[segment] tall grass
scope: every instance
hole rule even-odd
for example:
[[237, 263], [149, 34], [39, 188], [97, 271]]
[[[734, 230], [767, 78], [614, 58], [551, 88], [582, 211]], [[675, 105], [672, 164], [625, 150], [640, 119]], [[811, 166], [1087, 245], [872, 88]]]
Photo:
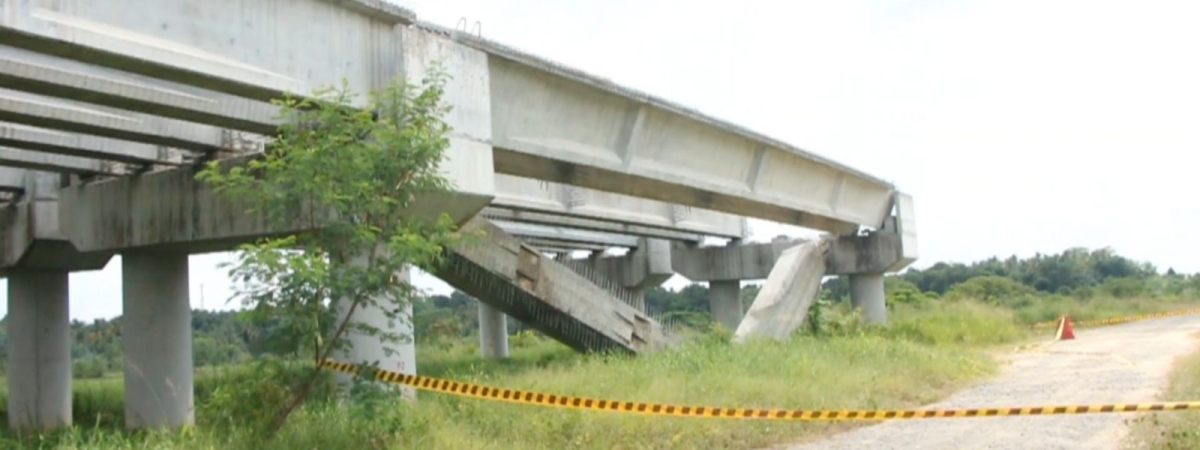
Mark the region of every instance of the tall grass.
[[[580, 355], [555, 342], [526, 333], [512, 339], [513, 357], [506, 361], [480, 361], [475, 340], [421, 346], [417, 364], [423, 374], [494, 386], [597, 398], [711, 406], [821, 409], [913, 407], [933, 401], [995, 370], [995, 363], [982, 349], [1026, 339], [1028, 323], [1084, 307], [1069, 304], [1003, 306], [969, 300], [934, 300], [914, 304], [892, 303], [888, 327], [862, 327], [846, 305], [823, 305], [819, 320], [785, 342], [757, 341], [730, 345], [726, 330], [703, 334], [676, 349], [638, 356]], [[43, 436], [0, 436], [0, 448], [491, 448], [745, 448], [809, 438], [855, 425], [851, 424], [658, 417], [516, 405], [422, 392], [415, 403], [400, 402], [393, 396], [369, 395], [350, 402], [338, 402], [328, 389], [298, 410], [281, 433], [265, 443], [261, 423], [278, 409], [280, 397], [304, 367], [244, 365], [198, 372], [196, 384], [197, 427], [180, 432], [141, 432], [129, 434], [121, 430], [121, 381], [115, 378], [76, 384], [76, 427]], [[1122, 305], [1095, 298], [1088, 304], [1108, 313], [1174, 308], [1147, 302]]]
[[[1152, 413], [1139, 417], [1134, 424], [1129, 435], [1123, 444], [1129, 448], [1143, 448], [1180, 450], [1200, 448], [1200, 411], [1180, 411], [1164, 413]], [[1200, 397], [1200, 351], [1178, 360], [1169, 378], [1169, 386], [1160, 397], [1169, 401], [1184, 401]]]

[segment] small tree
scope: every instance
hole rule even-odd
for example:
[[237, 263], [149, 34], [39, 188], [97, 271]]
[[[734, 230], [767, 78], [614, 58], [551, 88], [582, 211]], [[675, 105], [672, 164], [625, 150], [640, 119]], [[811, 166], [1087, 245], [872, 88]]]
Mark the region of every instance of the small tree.
[[349, 320], [355, 310], [371, 307], [384, 311], [391, 322], [409, 320], [401, 315], [414, 295], [414, 288], [396, 274], [410, 266], [431, 270], [440, 262], [443, 249], [455, 239], [453, 221], [444, 213], [432, 218], [415, 217], [412, 209], [416, 200], [446, 194], [453, 186], [437, 172], [448, 145], [448, 126], [441, 118], [450, 108], [442, 102], [445, 74], [435, 68], [419, 87], [400, 81], [371, 94], [366, 108], [351, 107], [354, 97], [343, 81], [341, 88], [318, 88], [310, 98], [286, 98], [279, 102], [283, 124], [263, 155], [243, 166], [223, 168], [219, 161], [210, 162], [197, 177], [227, 199], [245, 205], [247, 213], [263, 216], [273, 229], [298, 231], [240, 246], [238, 257], [229, 272], [235, 282], [234, 299], [240, 299], [254, 322], [271, 324], [271, 345], [276, 352], [312, 355], [316, 366], [310, 379], [301, 385], [270, 428], [273, 433], [302, 401], [321, 371], [320, 363], [335, 350], [346, 348], [349, 330], [377, 337], [389, 355], [394, 351], [389, 345], [410, 338]]

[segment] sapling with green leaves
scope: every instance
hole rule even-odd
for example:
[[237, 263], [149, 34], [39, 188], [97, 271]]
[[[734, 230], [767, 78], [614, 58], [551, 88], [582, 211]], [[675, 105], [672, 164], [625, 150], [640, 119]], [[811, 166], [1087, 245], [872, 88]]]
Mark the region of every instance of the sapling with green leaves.
[[[240, 246], [228, 273], [234, 279], [234, 295], [255, 322], [271, 325], [270, 345], [277, 354], [310, 355], [317, 364], [348, 345], [347, 334], [353, 332], [377, 337], [389, 355], [396, 350], [391, 346], [412, 337], [349, 320], [355, 311], [365, 308], [381, 311], [392, 321], [409, 321], [403, 314], [417, 290], [398, 274], [412, 266], [432, 271], [441, 262], [444, 249], [459, 239], [454, 222], [444, 212], [433, 217], [414, 213], [417, 202], [446, 196], [454, 187], [438, 170], [449, 144], [447, 123], [441, 118], [451, 109], [442, 99], [446, 75], [435, 67], [419, 85], [400, 80], [370, 94], [365, 105], [355, 105], [355, 94], [346, 86], [321, 88], [305, 98], [290, 96], [275, 102], [281, 109], [281, 126], [262, 154], [241, 165], [210, 161], [197, 177], [226, 199], [244, 207], [246, 212], [265, 221], [270, 230], [284, 231]], [[298, 388], [292, 402], [282, 411], [271, 430], [277, 430], [303, 398], [322, 368], [316, 364], [311, 379]]]

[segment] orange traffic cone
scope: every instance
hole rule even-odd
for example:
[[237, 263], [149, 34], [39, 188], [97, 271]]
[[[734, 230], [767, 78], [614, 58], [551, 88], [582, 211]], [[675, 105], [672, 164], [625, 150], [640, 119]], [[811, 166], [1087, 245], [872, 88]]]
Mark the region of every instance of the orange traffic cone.
[[1066, 340], [1075, 339], [1070, 319], [1068, 315], [1065, 315], [1060, 318], [1060, 322], [1057, 329], [1055, 340]]

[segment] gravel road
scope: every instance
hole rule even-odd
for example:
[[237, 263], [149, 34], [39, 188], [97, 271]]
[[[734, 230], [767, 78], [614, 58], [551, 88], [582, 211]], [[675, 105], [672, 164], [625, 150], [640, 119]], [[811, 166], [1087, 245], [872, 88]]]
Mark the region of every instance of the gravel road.
[[[1200, 331], [1200, 314], [1077, 330], [1076, 339], [1050, 343], [1039, 348], [1015, 352], [1004, 356], [1006, 365], [997, 376], [927, 407], [934, 408], [1003, 407], [1058, 404], [1133, 403], [1189, 399], [1160, 399], [1156, 396], [1165, 387], [1174, 360], [1200, 348], [1194, 334]], [[1062, 416], [1028, 416], [899, 420], [864, 427], [815, 442], [774, 448], [794, 450], [823, 449], [1114, 449], [1120, 448], [1135, 413]]]

